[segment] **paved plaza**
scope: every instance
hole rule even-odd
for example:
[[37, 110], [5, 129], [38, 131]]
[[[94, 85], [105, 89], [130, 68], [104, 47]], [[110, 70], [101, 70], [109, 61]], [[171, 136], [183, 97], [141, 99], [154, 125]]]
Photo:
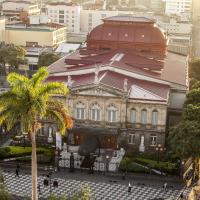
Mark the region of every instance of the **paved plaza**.
[[[132, 187], [132, 192], [128, 193], [127, 185], [120, 184], [114, 182], [110, 183], [91, 181], [70, 179], [59, 178], [57, 177], [52, 179], [58, 181], [58, 188], [53, 188], [51, 192], [57, 196], [72, 196], [79, 191], [81, 186], [88, 186], [90, 189], [92, 197], [91, 200], [151, 200], [155, 199], [170, 200], [176, 200], [183, 190], [181, 189], [174, 189], [170, 188], [165, 191], [162, 187], [158, 188], [159, 187], [141, 186], [136, 186], [136, 185]], [[13, 194], [20, 196], [31, 196], [31, 178], [30, 174], [20, 174], [20, 177], [15, 177], [15, 174], [11, 172], [4, 172], [5, 185], [8, 191]], [[50, 192], [50, 187], [43, 186], [43, 182], [46, 177], [44, 176], [38, 176], [38, 182], [41, 188], [40, 197], [45, 197], [49, 196]], [[187, 191], [184, 192], [187, 193]]]

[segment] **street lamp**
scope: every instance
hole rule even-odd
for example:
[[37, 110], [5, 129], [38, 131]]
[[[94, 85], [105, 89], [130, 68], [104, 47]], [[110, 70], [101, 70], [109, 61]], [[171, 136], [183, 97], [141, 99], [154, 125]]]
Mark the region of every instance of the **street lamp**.
[[110, 159], [109, 155], [106, 155], [106, 172], [110, 171], [109, 170], [109, 157]]
[[[53, 173], [55, 173], [57, 171], [56, 168], [52, 167], [53, 166], [47, 167], [46, 165], [45, 170], [47, 172], [46, 179], [44, 179], [44, 186], [50, 186], [50, 197], [52, 193], [52, 177]], [[53, 187], [58, 187], [58, 182], [57, 181], [53, 181]]]
[[58, 147], [55, 149], [55, 166], [59, 172], [59, 161], [61, 157], [61, 153], [60, 155], [61, 151]]
[[160, 158], [160, 153], [161, 153], [165, 150], [167, 149], [161, 146], [163, 145], [159, 144], [158, 144], [156, 148], [155, 148], [158, 154], [158, 158], [157, 161], [159, 164]]
[[26, 145], [26, 140], [28, 133], [24, 132], [21, 134], [23, 135], [24, 143], [24, 150]]

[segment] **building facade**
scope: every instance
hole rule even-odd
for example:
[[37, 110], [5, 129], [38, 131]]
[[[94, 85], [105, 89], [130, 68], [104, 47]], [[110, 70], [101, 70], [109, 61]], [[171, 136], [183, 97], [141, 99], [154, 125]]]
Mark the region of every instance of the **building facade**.
[[161, 31], [152, 20], [146, 18], [125, 16], [116, 16], [103, 19], [103, 24], [96, 27], [89, 33], [86, 42], [86, 46], [61, 59], [48, 67], [49, 73], [48, 81], [57, 81], [64, 82], [70, 91], [67, 97], [63, 97], [63, 101], [65, 102], [74, 121], [74, 127], [68, 131], [68, 145], [79, 147], [79, 153], [83, 155], [89, 154], [96, 150], [97, 148], [115, 150], [121, 147], [134, 151], [145, 152], [143, 151], [153, 152], [158, 144], [165, 145], [166, 129], [180, 117], [187, 90], [187, 72], [186, 57], [167, 52], [168, 39], [166, 34]]
[[91, 31], [94, 28], [99, 25], [103, 23], [102, 19], [109, 17], [120, 15], [130, 15], [134, 13], [130, 11], [108, 10], [81, 10], [80, 17], [80, 31], [83, 32], [87, 33]]
[[166, 21], [162, 20], [163, 21], [159, 20], [158, 19], [157, 24], [167, 32], [169, 33], [167, 34], [171, 34], [186, 35], [190, 35], [192, 31], [192, 24], [188, 22], [181, 22], [180, 20], [180, 22], [174, 19], [171, 19]]
[[192, 20], [193, 25], [192, 30], [192, 50], [191, 55], [193, 58], [197, 58], [200, 57], [200, 11], [199, 13], [200, 7], [200, 1], [193, 1], [193, 5]]
[[80, 29], [80, 13], [81, 7], [78, 5], [70, 3], [62, 3], [57, 2], [59, 3], [54, 3], [48, 4], [46, 5], [47, 13], [48, 17], [52, 20], [53, 23], [55, 23], [63, 25], [67, 27], [67, 31], [70, 32], [79, 33]]
[[192, 9], [192, 0], [166, 0], [165, 13], [168, 14], [179, 14], [188, 13], [190, 16]]
[[9, 24], [11, 25], [6, 25], [5, 32], [5, 36], [4, 41], [8, 44], [13, 44], [23, 46], [29, 46], [34, 47], [38, 46], [43, 47], [52, 47], [56, 46], [61, 43], [66, 41], [66, 27], [59, 25], [48, 24], [46, 25], [35, 25], [27, 26], [23, 24]]
[[10, 19], [15, 18], [18, 20], [21, 20], [26, 21], [28, 17], [28, 16], [33, 15], [38, 15], [40, 12], [39, 6], [28, 1], [18, 1], [11, 0], [7, 1], [4, 1], [2, 4], [2, 9], [3, 15]]

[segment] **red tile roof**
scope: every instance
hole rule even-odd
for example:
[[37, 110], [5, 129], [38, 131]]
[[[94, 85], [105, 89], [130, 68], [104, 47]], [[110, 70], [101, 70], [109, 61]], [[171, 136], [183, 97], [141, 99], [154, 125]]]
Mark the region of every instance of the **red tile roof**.
[[[128, 79], [128, 90], [132, 91], [135, 87], [137, 90], [131, 92], [130, 98], [140, 98], [144, 95], [143, 100], [150, 98], [149, 100], [160, 101], [167, 101], [171, 84], [171, 82], [181, 85], [183, 89], [187, 89], [187, 72], [186, 57], [178, 55], [168, 52], [166, 58], [164, 52], [158, 53], [166, 48], [157, 49], [154, 51], [139, 51], [136, 49], [127, 49], [120, 46], [121, 42], [129, 43], [134, 42], [138, 44], [145, 43], [150, 46], [156, 43], [161, 45], [166, 45], [166, 39], [162, 32], [149, 21], [150, 25], [139, 26], [136, 28], [125, 26], [122, 21], [132, 20], [133, 24], [135, 19], [129, 18], [113, 17], [115, 18], [107, 18], [108, 21], [118, 20], [122, 24], [119, 26], [112, 25], [107, 26], [107, 24], [101, 25], [94, 29], [90, 34], [89, 39], [96, 41], [109, 41], [118, 42], [119, 47], [116, 49], [104, 50], [101, 48], [97, 49], [88, 47], [79, 49], [67, 56], [62, 58], [51, 65], [48, 68], [50, 75], [47, 81], [58, 81], [67, 82], [67, 76], [70, 75], [73, 81], [72, 88], [93, 84], [95, 79], [95, 68], [99, 67], [99, 77], [101, 77], [98, 83], [112, 88], [116, 88], [117, 90], [124, 91], [124, 80]], [[148, 24], [148, 20], [140, 19], [142, 21]], [[156, 44], [153, 48], [157, 48]]]
[[[156, 56], [149, 54], [145, 54], [134, 52], [129, 52], [128, 50], [114, 51], [100, 51], [100, 53], [91, 50], [87, 51], [86, 49], [81, 49], [67, 56], [62, 58], [51, 65], [48, 68], [50, 74], [58, 73], [75, 71], [80, 70], [92, 69], [99, 65], [110, 65], [116, 68], [124, 70], [128, 72], [132, 72], [159, 79], [183, 85], [183, 86], [187, 86], [187, 74], [186, 57], [169, 52], [168, 52], [167, 56], [165, 60], [158, 60], [162, 58], [153, 58]], [[124, 55], [120, 61], [116, 61], [112, 62], [111, 59], [118, 53], [123, 53]], [[70, 65], [65, 62], [71, 61]], [[85, 64], [85, 62], [90, 62], [89, 64]]]

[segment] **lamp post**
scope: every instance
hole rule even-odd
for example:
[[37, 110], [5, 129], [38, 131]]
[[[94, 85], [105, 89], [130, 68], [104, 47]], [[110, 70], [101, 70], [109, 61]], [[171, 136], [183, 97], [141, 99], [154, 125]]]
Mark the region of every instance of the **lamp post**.
[[156, 148], [155, 148], [158, 154], [157, 153], [158, 157], [157, 161], [159, 164], [160, 158], [160, 153], [164, 151], [165, 150], [162, 146], [161, 144], [158, 144]]
[[59, 162], [60, 158], [61, 154], [60, 156], [61, 150], [57, 147], [55, 150], [55, 166], [59, 172]]
[[106, 172], [110, 171], [109, 170], [109, 157], [110, 159], [109, 155], [106, 155]]
[[28, 133], [24, 132], [23, 133], [24, 145], [23, 143], [24, 146], [24, 150], [26, 145], [26, 140]]
[[[52, 193], [52, 177], [53, 173], [55, 173], [57, 171], [56, 168], [52, 167], [53, 166], [47, 167], [46, 165], [45, 170], [47, 172], [46, 179], [44, 179], [44, 186], [48, 186], [49, 184], [50, 190], [50, 197]], [[58, 187], [58, 182], [57, 181], [53, 181], [53, 187]]]

